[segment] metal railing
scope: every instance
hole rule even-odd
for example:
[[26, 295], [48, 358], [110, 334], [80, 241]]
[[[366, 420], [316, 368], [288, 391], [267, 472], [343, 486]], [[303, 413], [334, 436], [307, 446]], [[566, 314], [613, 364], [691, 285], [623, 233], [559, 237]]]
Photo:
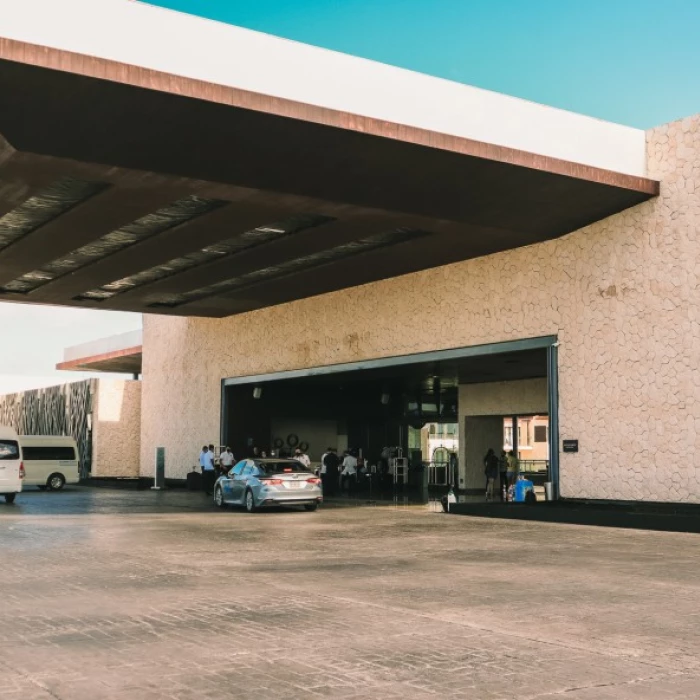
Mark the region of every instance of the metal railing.
[[540, 472], [547, 473], [549, 470], [549, 460], [523, 460], [522, 458], [519, 462], [519, 471], [522, 473], [526, 472], [529, 473], [536, 473]]
[[428, 465], [428, 486], [445, 486], [456, 483], [455, 480], [456, 474], [453, 474], [454, 466], [449, 463], [443, 462], [430, 462]]

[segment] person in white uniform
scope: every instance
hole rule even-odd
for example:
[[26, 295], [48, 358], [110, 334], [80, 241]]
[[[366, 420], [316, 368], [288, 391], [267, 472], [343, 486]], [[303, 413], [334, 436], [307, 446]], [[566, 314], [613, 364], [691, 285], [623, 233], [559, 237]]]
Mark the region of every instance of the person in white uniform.
[[299, 448], [297, 447], [294, 453], [294, 459], [302, 464], [306, 469], [310, 468], [311, 462], [310, 457]]
[[232, 452], [230, 447], [226, 447], [226, 449], [221, 453], [219, 462], [220, 464], [222, 474], [227, 474], [229, 472], [235, 461], [235, 458]]
[[349, 450], [345, 454], [342, 465], [343, 468], [341, 474], [341, 484], [346, 485], [347, 483], [348, 492], [354, 492], [357, 482], [357, 465], [358, 463], [356, 458]]

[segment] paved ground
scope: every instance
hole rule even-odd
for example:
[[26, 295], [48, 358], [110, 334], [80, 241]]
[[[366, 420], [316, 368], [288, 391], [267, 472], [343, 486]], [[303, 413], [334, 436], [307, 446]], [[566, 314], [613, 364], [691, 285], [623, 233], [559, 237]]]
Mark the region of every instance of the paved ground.
[[13, 507], [0, 506], [0, 610], [0, 699], [42, 700], [278, 698], [428, 698], [597, 700], [698, 698], [700, 694], [699, 536], [475, 519], [432, 512], [428, 508], [352, 507], [252, 515], [208, 508], [201, 494], [111, 491], [96, 489], [57, 493], [26, 492]]

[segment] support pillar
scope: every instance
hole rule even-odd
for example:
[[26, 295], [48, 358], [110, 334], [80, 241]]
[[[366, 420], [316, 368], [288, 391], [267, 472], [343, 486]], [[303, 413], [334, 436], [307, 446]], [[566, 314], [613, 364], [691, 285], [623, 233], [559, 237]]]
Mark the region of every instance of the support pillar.
[[549, 478], [553, 485], [553, 497], [556, 501], [559, 497], [559, 436], [558, 413], [559, 405], [558, 382], [558, 341], [547, 348], [548, 404], [549, 426]]

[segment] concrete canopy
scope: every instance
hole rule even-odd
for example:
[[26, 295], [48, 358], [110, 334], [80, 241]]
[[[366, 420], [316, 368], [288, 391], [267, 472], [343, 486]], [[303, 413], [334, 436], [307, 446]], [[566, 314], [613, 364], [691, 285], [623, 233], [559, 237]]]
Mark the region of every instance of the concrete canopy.
[[143, 335], [142, 330], [137, 330], [100, 339], [65, 349], [63, 362], [57, 364], [55, 368], [59, 370], [126, 373], [136, 375], [142, 373], [142, 357]]
[[[644, 177], [644, 133], [514, 100], [467, 93], [471, 88], [446, 82], [292, 43], [119, 0], [106, 0], [92, 29], [99, 38], [119, 23], [151, 31], [131, 33], [129, 51], [120, 62], [111, 48], [85, 47], [68, 30], [71, 9], [81, 13], [82, 35], [89, 35], [95, 10], [84, 0], [61, 3], [61, 16], [52, 17], [52, 2], [29, 0], [0, 39], [0, 299], [193, 316], [225, 316], [555, 238], [658, 195], [658, 183]], [[316, 104], [295, 100], [262, 76], [258, 93], [245, 84], [262, 59], [284, 71], [291, 58], [310, 49], [338, 61], [338, 83], [396, 70], [396, 83], [411, 79], [392, 96], [405, 111], [381, 112], [382, 98], [345, 103], [320, 93]], [[514, 109], [506, 121], [522, 119], [525, 132], [539, 119], [540, 140], [518, 142], [519, 134], [470, 124], [465, 136], [459, 111], [464, 94], [486, 115], [481, 122], [503, 118], [499, 110]], [[259, 44], [241, 78], [208, 80], [207, 65], [217, 65], [218, 51], [250, 50], [251, 33]], [[184, 69], [169, 61], [176, 38], [209, 48]], [[413, 119], [405, 91], [419, 85], [432, 106], [429, 115]], [[302, 95], [322, 57], [313, 54], [303, 75], [288, 75]], [[28, 19], [33, 5], [42, 5], [44, 24], [39, 32]], [[432, 113], [457, 112], [455, 124], [436, 122]], [[133, 47], [149, 40], [151, 52], [138, 54]], [[556, 156], [559, 152], [578, 158], [574, 161]], [[152, 51], [162, 36], [162, 51]]]

